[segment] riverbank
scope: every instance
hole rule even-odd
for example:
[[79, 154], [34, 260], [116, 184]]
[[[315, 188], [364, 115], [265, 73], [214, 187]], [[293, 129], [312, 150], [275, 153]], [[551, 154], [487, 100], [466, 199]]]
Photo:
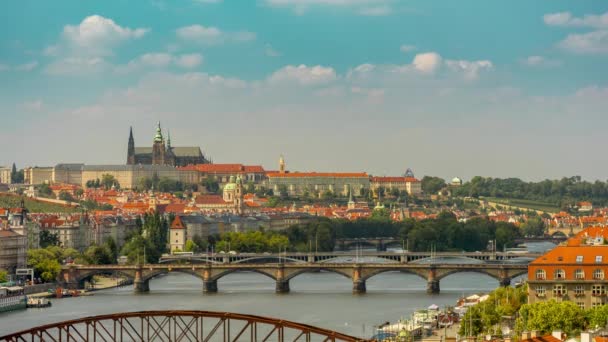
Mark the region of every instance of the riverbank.
[[[78, 292], [77, 295], [92, 295], [92, 292], [124, 286], [128, 285], [131, 283], [128, 279], [119, 277], [95, 276], [93, 282], [89, 283], [85, 290], [74, 290]], [[40, 298], [56, 298], [56, 290], [58, 286], [54, 284], [48, 288], [46, 292], [42, 292], [32, 293], [28, 294], [29, 297]]]

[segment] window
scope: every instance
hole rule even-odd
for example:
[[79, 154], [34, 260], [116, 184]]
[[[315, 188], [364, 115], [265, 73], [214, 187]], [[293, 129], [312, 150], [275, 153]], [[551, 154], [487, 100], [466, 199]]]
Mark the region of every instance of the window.
[[599, 307], [597, 306], [601, 306], [604, 304], [601, 302], [593, 302], [592, 304], [592, 308]]
[[593, 273], [593, 279], [602, 280], [604, 279], [604, 273], [602, 269], [595, 269]]
[[562, 256], [558, 256], [557, 261], [563, 261], [563, 257]]
[[565, 285], [554, 285], [553, 288], [553, 295], [556, 297], [561, 297], [566, 294], [567, 291], [566, 290], [564, 286]]
[[585, 277], [584, 271], [581, 269], [576, 269], [575, 272], [575, 279], [584, 279]]
[[605, 295], [606, 291], [606, 289], [605, 285], [593, 285], [592, 288], [592, 296], [601, 296]]
[[603, 257], [604, 256], [599, 255], [601, 256], [596, 256], [595, 261], [597, 263], [602, 263]]
[[576, 256], [576, 263], [582, 263], [583, 261], [583, 256], [579, 255], [580, 256]]
[[581, 309], [583, 310], [585, 309], [585, 305], [584, 302], [576, 302], [577, 306]]
[[584, 296], [584, 286], [582, 285], [576, 285], [574, 289], [574, 293], [576, 297]]
[[546, 290], [544, 286], [538, 286], [535, 288], [537, 297], [545, 297], [546, 294]]
[[554, 279], [558, 280], [562, 280], [565, 279], [565, 271], [562, 269], [556, 269], [554, 273]]
[[536, 279], [539, 280], [545, 280], [546, 278], [546, 272], [544, 270], [540, 269], [539, 269], [537, 270], [536, 271]]

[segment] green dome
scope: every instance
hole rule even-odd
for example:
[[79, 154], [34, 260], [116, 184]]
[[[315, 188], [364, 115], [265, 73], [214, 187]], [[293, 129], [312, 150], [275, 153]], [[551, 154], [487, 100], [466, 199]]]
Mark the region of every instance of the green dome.
[[162, 132], [161, 129], [160, 122], [158, 122], [157, 127], [156, 134], [154, 138], [154, 142], [162, 142], [163, 140]]

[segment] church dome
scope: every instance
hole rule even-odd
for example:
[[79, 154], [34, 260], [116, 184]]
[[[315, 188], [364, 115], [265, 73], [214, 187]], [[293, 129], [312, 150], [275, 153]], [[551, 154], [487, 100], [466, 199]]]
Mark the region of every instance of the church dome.
[[462, 180], [460, 178], [456, 177], [454, 177], [451, 181], [452, 184], [462, 184]]

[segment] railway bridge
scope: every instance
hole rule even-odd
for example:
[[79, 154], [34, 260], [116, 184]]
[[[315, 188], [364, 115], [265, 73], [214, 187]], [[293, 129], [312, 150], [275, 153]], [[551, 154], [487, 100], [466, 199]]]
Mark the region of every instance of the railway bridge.
[[180, 272], [190, 274], [202, 280], [203, 293], [214, 293], [218, 291], [218, 280], [227, 275], [236, 272], [254, 272], [264, 275], [276, 282], [276, 293], [288, 293], [290, 289], [290, 280], [304, 273], [325, 271], [341, 275], [351, 280], [353, 284], [352, 291], [356, 294], [366, 293], [366, 281], [372, 277], [382, 273], [399, 271], [414, 274], [424, 279], [427, 283], [427, 293], [436, 294], [440, 292], [440, 281], [449, 275], [460, 272], [475, 272], [485, 274], [499, 281], [500, 286], [509, 286], [512, 278], [527, 273], [527, 265], [508, 263], [474, 264], [373, 263], [247, 263], [225, 264], [209, 263], [205, 264], [157, 264], [135, 265], [71, 265], [63, 267], [58, 277], [58, 282], [71, 289], [83, 288], [86, 280], [97, 274], [112, 273], [118, 273], [132, 280], [134, 285], [134, 291], [138, 293], [150, 291], [149, 281], [154, 277], [172, 272]]

